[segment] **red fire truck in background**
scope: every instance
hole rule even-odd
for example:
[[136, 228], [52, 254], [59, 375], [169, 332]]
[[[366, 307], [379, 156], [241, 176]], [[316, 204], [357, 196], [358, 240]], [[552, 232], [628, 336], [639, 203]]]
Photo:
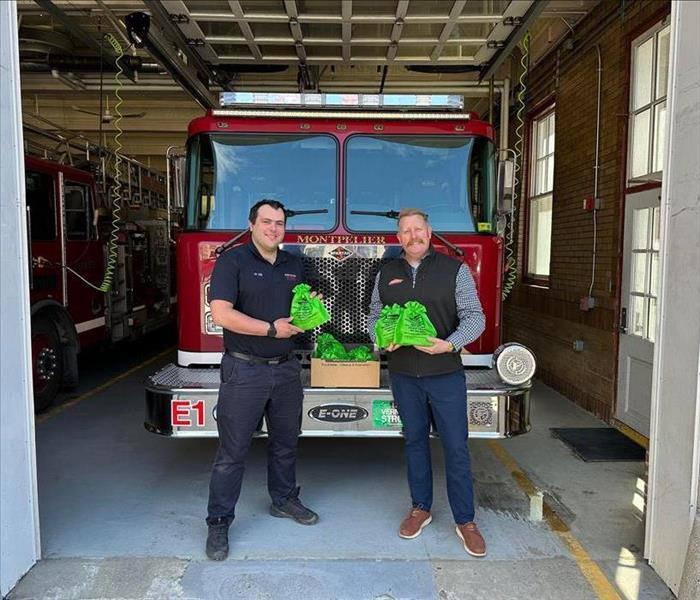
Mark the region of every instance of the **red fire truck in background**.
[[[284, 249], [303, 258], [308, 283], [323, 293], [332, 320], [316, 331], [297, 336], [297, 352], [303, 364], [304, 401], [302, 436], [400, 436], [401, 424], [391, 396], [386, 369], [382, 364], [380, 388], [311, 388], [308, 359], [318, 334], [327, 331], [346, 344], [368, 343], [367, 316], [373, 282], [381, 263], [400, 254], [395, 219], [401, 207], [419, 207], [429, 214], [436, 249], [465, 261], [473, 274], [486, 318], [486, 331], [461, 353], [468, 385], [469, 428], [471, 437], [500, 438], [529, 431], [529, 391], [535, 364], [531, 352], [517, 344], [501, 345], [502, 286], [504, 271], [504, 242], [499, 222], [503, 212], [499, 194], [499, 154], [492, 126], [463, 111], [463, 99], [457, 96], [298, 94], [257, 94], [236, 92], [222, 94], [222, 107], [189, 124], [184, 230], [177, 237], [177, 262], [179, 333], [178, 360], [149, 377], [146, 388], [146, 428], [153, 433], [182, 437], [216, 436], [216, 406], [219, 381], [218, 368], [223, 350], [221, 329], [213, 323], [208, 302], [209, 281], [219, 248], [246, 241], [249, 207], [262, 198], [278, 199], [289, 209]], [[266, 436], [266, 423], [261, 421], [257, 434]]]
[[176, 222], [169, 210], [165, 176], [133, 160], [122, 157], [122, 177], [119, 187], [118, 212], [114, 214], [114, 180], [105, 167], [110, 156], [91, 145], [82, 148], [81, 169], [66, 163], [66, 152], [52, 160], [39, 158], [43, 153], [35, 148], [37, 130], [24, 130], [28, 144], [25, 165], [26, 196], [31, 265], [30, 282], [33, 381], [35, 408], [38, 412], [49, 406], [61, 387], [72, 387], [78, 384], [78, 353], [88, 348], [131, 339], [174, 321], [176, 295], [171, 256], [171, 224]]

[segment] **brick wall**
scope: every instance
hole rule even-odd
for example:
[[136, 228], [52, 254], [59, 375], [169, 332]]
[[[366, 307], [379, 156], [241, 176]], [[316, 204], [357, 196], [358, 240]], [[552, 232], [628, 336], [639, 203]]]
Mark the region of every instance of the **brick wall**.
[[[556, 130], [550, 279], [547, 287], [529, 284], [523, 281], [525, 211], [519, 213], [518, 257], [519, 281], [506, 302], [504, 321], [504, 340], [520, 341], [532, 349], [538, 358], [538, 377], [586, 409], [605, 420], [613, 417], [616, 392], [619, 286], [623, 207], [623, 179], [627, 130], [629, 63], [629, 41], [671, 8], [666, 0], [603, 0], [575, 29], [573, 50], [559, 45], [538, 64], [531, 67], [528, 85], [528, 109], [531, 113], [550, 99], [556, 103]], [[604, 206], [597, 214], [597, 262], [592, 294], [598, 304], [592, 311], [579, 310], [579, 299], [587, 295], [592, 273], [593, 215], [582, 209], [583, 198], [593, 196], [594, 178], [598, 62], [595, 44], [600, 46], [602, 61], [602, 88], [599, 191]], [[577, 339], [584, 340], [584, 351], [574, 352], [573, 343]], [[527, 139], [524, 146], [526, 156], [529, 144]], [[515, 139], [511, 133], [511, 147]]]

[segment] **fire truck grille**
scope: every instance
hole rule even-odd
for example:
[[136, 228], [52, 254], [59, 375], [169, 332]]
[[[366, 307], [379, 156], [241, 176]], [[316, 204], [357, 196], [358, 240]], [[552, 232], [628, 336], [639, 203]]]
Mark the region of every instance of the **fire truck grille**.
[[367, 319], [372, 291], [376, 275], [381, 265], [389, 259], [352, 257], [338, 262], [336, 258], [303, 256], [305, 275], [313, 290], [320, 290], [323, 294], [325, 303], [331, 316], [331, 321], [316, 329], [299, 336], [299, 347], [310, 350], [320, 333], [330, 333], [343, 343], [371, 343], [367, 331]]

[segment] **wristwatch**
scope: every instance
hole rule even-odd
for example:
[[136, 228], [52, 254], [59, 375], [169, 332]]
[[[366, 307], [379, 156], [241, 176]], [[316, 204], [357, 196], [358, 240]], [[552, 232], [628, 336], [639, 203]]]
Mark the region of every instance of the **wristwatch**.
[[267, 337], [275, 338], [277, 334], [277, 331], [275, 326], [274, 323], [270, 323], [267, 332]]

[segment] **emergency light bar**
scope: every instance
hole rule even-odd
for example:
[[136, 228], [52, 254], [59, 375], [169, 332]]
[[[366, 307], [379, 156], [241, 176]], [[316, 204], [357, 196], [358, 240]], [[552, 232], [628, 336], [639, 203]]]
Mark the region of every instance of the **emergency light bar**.
[[220, 106], [229, 107], [303, 108], [319, 109], [323, 108], [377, 110], [382, 109], [405, 110], [441, 110], [462, 111], [464, 107], [464, 100], [462, 95], [441, 95], [431, 94], [427, 95], [405, 94], [356, 94], [306, 93], [284, 93], [224, 92], [220, 94]]

